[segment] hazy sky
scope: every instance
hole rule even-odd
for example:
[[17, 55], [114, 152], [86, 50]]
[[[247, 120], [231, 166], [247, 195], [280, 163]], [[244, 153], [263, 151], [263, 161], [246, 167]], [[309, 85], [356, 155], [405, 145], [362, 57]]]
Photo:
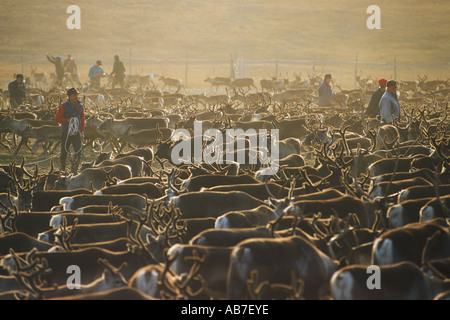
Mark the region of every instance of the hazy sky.
[[[233, 56], [245, 59], [284, 59], [353, 62], [357, 54], [359, 61], [381, 63], [388, 62], [441, 63], [445, 66], [450, 60], [450, 16], [448, 0], [423, 1], [413, 0], [352, 0], [326, 1], [286, 0], [282, 1], [264, 0], [144, 0], [49, 1], [16, 0], [0, 3], [0, 77], [10, 78], [12, 69], [7, 69], [8, 75], [3, 74], [2, 64], [15, 65], [21, 62], [3, 55], [23, 53], [27, 55], [45, 57], [46, 52], [55, 55], [73, 54], [81, 62], [90, 63], [99, 57], [111, 60], [114, 54], [135, 59], [189, 59], [194, 60], [219, 59], [226, 60]], [[367, 21], [371, 15], [367, 13], [367, 8], [375, 3], [380, 9], [380, 29], [368, 30]], [[69, 30], [66, 23], [72, 16], [66, 10], [71, 4], [80, 7], [80, 30]], [[42, 59], [36, 62], [48, 67], [48, 62]], [[414, 77], [413, 70], [408, 72], [408, 76]], [[449, 73], [445, 68], [438, 72]], [[182, 75], [185, 71], [175, 71]]]
[[[432, 56], [444, 61], [448, 59], [449, 21], [448, 0], [438, 0], [430, 2], [403, 0], [389, 1], [381, 0], [377, 1], [343, 0], [335, 2], [320, 0], [314, 2], [301, 0], [274, 1], [254, 0], [183, 0], [137, 0], [125, 1], [113, 0], [81, 1], [19, 0], [1, 4], [0, 22], [1, 36], [4, 40], [1, 45], [1, 51], [24, 49], [33, 52], [69, 48], [84, 55], [93, 51], [106, 53], [115, 50], [135, 49], [142, 56], [158, 54], [175, 57], [184, 55], [187, 50], [194, 56], [226, 57], [231, 53], [237, 52], [250, 58], [267, 56], [272, 57], [277, 50], [281, 55], [292, 58], [298, 55], [316, 56], [326, 58], [352, 56], [359, 50], [361, 56], [381, 57], [390, 51], [398, 55], [407, 55], [411, 58], [420, 59], [417, 55], [418, 49], [423, 51], [423, 59]], [[70, 4], [77, 4], [81, 11], [81, 30], [67, 30], [66, 23], [70, 15], [66, 11]], [[370, 15], [366, 13], [368, 6], [376, 4], [380, 7], [381, 30], [369, 30], [365, 24]]]

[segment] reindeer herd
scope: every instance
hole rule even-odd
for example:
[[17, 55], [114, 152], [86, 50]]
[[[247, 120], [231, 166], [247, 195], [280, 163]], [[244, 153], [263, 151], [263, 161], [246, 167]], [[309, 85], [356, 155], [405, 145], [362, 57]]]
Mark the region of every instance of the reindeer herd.
[[[262, 90], [257, 89], [253, 81], [230, 82], [225, 78], [206, 79], [212, 87], [227, 86], [227, 94], [180, 94], [181, 82], [164, 82], [164, 88], [106, 89], [90, 92], [81, 87], [86, 113], [82, 169], [76, 174], [57, 171], [60, 143], [59, 128], [53, 120], [57, 106], [65, 99], [65, 91], [31, 89], [30, 95], [41, 99], [31, 99], [18, 110], [10, 110], [5, 103], [0, 114], [0, 149], [22, 158], [2, 165], [0, 171], [0, 299], [98, 299], [169, 300], [332, 299], [336, 300], [375, 299], [450, 299], [450, 202], [448, 94], [449, 81], [428, 81], [423, 77], [415, 85], [400, 81], [401, 119], [392, 125], [380, 125], [380, 119], [367, 117], [363, 112], [373, 89], [366, 84], [355, 90], [341, 90], [335, 97], [332, 107], [317, 107], [317, 82], [301, 82], [297, 76], [297, 86], [288, 86], [291, 82], [274, 78], [261, 84]], [[230, 141], [236, 151], [242, 150], [247, 160], [256, 153], [256, 162], [198, 162], [193, 154], [179, 165], [172, 157], [181, 142], [172, 137], [182, 129], [192, 136], [186, 143], [195, 143], [194, 129], [200, 123], [204, 135], [209, 128], [218, 130], [241, 129], [246, 133]], [[259, 152], [251, 153], [250, 130], [277, 129], [279, 133], [279, 159], [275, 160], [276, 172], [267, 174], [268, 166]], [[374, 287], [368, 286], [369, 270], [378, 269], [379, 284]], [[203, 151], [216, 141], [201, 139]]]

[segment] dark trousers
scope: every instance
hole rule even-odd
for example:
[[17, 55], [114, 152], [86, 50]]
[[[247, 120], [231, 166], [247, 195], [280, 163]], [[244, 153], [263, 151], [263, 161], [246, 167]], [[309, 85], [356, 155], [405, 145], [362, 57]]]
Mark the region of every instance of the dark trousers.
[[24, 101], [24, 99], [20, 98], [11, 98], [10, 100], [10, 104], [12, 109], [18, 109], [21, 105], [22, 107], [22, 105]]
[[116, 85], [120, 85], [120, 87], [123, 87], [123, 84], [125, 76], [123, 75], [115, 75], [112, 82], [112, 88], [114, 89]]
[[[82, 142], [81, 133], [79, 132], [75, 135], [69, 135], [66, 133], [62, 133], [61, 138], [61, 151], [60, 155], [61, 171], [65, 171], [66, 161], [67, 156], [68, 152], [74, 153], [75, 164], [72, 168], [72, 173], [76, 174], [77, 172], [81, 157], [82, 149]], [[70, 146], [72, 146], [73, 150], [70, 149]]]

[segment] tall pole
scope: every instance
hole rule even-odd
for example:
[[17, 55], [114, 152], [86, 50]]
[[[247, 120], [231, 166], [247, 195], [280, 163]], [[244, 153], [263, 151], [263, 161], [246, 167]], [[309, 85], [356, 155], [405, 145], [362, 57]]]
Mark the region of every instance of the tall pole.
[[275, 74], [278, 75], [279, 69], [279, 52], [277, 49], [276, 54], [275, 69]]
[[393, 76], [395, 81], [397, 78], [397, 70], [396, 57], [394, 57], [394, 74]]
[[24, 60], [23, 47], [21, 47], [21, 73], [24, 74]]
[[131, 68], [132, 70], [131, 65], [131, 47], [129, 50], [129, 73], [131, 76], [132, 73], [132, 71]]
[[187, 88], [188, 84], [188, 73], [189, 57], [189, 53], [187, 50], [186, 55], [186, 59], [185, 76], [185, 88]]

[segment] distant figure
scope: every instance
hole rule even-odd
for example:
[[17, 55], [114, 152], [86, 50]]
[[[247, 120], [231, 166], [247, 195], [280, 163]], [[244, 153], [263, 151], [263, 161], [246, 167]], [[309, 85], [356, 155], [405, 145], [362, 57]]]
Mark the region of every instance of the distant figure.
[[85, 129], [85, 116], [84, 107], [78, 99], [78, 91], [74, 88], [70, 88], [67, 92], [68, 100], [60, 105], [57, 110], [55, 117], [55, 121], [61, 124], [61, 128], [62, 132], [61, 139], [60, 167], [60, 171], [64, 172], [66, 167], [66, 162], [67, 154], [71, 145], [73, 145], [75, 162], [72, 168], [72, 173], [77, 174], [79, 164], [81, 159], [82, 149], [82, 134]]
[[97, 62], [89, 69], [88, 77], [89, 76], [91, 84], [94, 89], [99, 89], [100, 87], [100, 82], [102, 77], [105, 77], [105, 73], [102, 67], [102, 62], [99, 60], [95, 61]]
[[72, 54], [68, 54], [68, 55], [63, 64], [64, 68], [65, 68], [65, 72], [67, 72], [73, 75], [73, 74], [77, 74], [77, 66], [74, 59], [71, 55]]
[[123, 62], [119, 60], [119, 56], [115, 54], [114, 59], [113, 71], [110, 74], [111, 76], [114, 75], [112, 82], [112, 89], [114, 89], [116, 85], [120, 85], [120, 87], [123, 87], [123, 83], [125, 78], [125, 68]]
[[11, 108], [16, 109], [20, 106], [22, 105], [26, 98], [26, 93], [24, 81], [24, 76], [21, 74], [16, 74], [16, 79], [9, 83], [8, 85], [8, 89], [10, 97], [10, 102]]
[[397, 97], [396, 93], [397, 85], [396, 81], [392, 80], [387, 82], [387, 87], [386, 91], [381, 98], [379, 104], [381, 120], [381, 124], [392, 124], [394, 118], [399, 119], [400, 117], [400, 106]]
[[365, 112], [365, 116], [366, 115], [371, 118], [376, 118], [380, 113], [379, 103], [381, 98], [385, 92], [386, 90], [387, 79], [381, 77], [378, 81], [379, 88], [373, 93], [371, 99]]
[[62, 60], [60, 56], [55, 57], [49, 56], [47, 53], [47, 58], [49, 61], [50, 62], [55, 65], [56, 75], [57, 76], [56, 81], [56, 85], [59, 86], [62, 84], [62, 79], [63, 81], [65, 71], [64, 67], [62, 63]]
[[71, 55], [72, 54], [68, 54], [67, 58], [64, 60], [63, 65], [65, 69], [65, 84], [66, 84], [70, 83], [73, 87], [75, 83], [76, 84], [78, 85], [80, 81], [79, 76], [77, 70], [77, 66], [74, 59]]
[[318, 89], [319, 100], [318, 101], [318, 106], [330, 106], [331, 104], [333, 93], [332, 95], [331, 82], [332, 78], [331, 74], [326, 74], [323, 81], [320, 85]]

